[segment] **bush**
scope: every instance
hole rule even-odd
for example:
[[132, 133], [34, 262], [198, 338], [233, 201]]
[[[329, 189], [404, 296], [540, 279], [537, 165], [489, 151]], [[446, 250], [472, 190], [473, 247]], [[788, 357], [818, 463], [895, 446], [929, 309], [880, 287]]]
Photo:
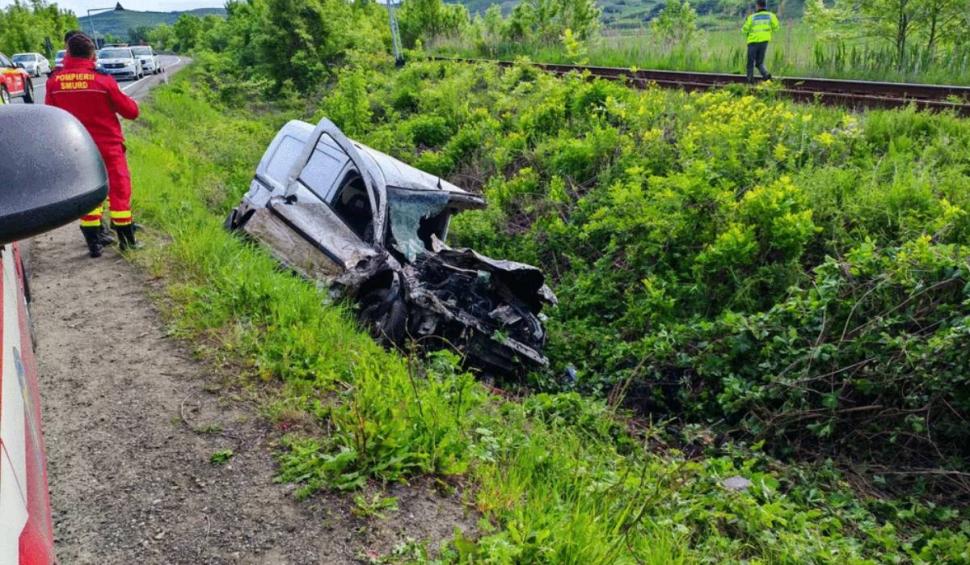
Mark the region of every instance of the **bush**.
[[[374, 75], [367, 90], [372, 104], [385, 105], [401, 91], [433, 93], [410, 118], [370, 122], [369, 137], [412, 124], [448, 124], [459, 133], [417, 156], [408, 148], [396, 147], [397, 155], [468, 186], [464, 171], [486, 171], [480, 182], [491, 209], [457, 217], [452, 234], [462, 243], [490, 254], [539, 263], [551, 276], [562, 305], [550, 312], [552, 373], [535, 379], [549, 385], [567, 364], [578, 368], [578, 389], [606, 395], [616, 385], [630, 392], [629, 405], [644, 413], [726, 424], [746, 437], [764, 438], [777, 453], [836, 453], [865, 439], [867, 449], [852, 449], [854, 457], [916, 465], [956, 465], [970, 444], [956, 422], [970, 414], [964, 403], [970, 364], [956, 343], [964, 337], [970, 195], [961, 179], [970, 162], [970, 130], [964, 120], [914, 111], [870, 112], [861, 119], [838, 110], [796, 105], [763, 95], [719, 91], [689, 94], [631, 90], [617, 84], [574, 77], [559, 79], [518, 66], [510, 68], [413, 63], [399, 75]], [[437, 95], [463, 92], [464, 104], [438, 106]], [[452, 151], [459, 137], [484, 132], [466, 150]], [[344, 96], [338, 87], [327, 99]]]

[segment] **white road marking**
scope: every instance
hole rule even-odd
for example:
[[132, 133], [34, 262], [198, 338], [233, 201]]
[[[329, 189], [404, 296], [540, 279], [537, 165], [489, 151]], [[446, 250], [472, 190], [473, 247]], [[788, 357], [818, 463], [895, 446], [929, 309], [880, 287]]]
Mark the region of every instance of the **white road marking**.
[[122, 91], [126, 91], [139, 83], [149, 79], [153, 77], [153, 75], [148, 75], [144, 77], [121, 88]]
[[[144, 77], [121, 88], [122, 91], [125, 91], [146, 80], [153, 78], [156, 75], [148, 75]], [[180, 63], [181, 59], [180, 57], [176, 57], [176, 61], [170, 65], [167, 66], [171, 67], [177, 66]]]

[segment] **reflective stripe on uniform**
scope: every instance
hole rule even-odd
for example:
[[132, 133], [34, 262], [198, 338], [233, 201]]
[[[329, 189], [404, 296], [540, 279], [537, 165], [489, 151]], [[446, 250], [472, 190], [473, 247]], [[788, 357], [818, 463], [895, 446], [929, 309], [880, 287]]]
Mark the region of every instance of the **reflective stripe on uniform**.
[[113, 225], [117, 226], [121, 226], [130, 225], [132, 222], [132, 212], [129, 210], [120, 211], [112, 210], [109, 213]]
[[83, 227], [96, 227], [101, 225], [101, 220], [103, 212], [103, 203], [90, 212], [81, 217], [80, 225]]

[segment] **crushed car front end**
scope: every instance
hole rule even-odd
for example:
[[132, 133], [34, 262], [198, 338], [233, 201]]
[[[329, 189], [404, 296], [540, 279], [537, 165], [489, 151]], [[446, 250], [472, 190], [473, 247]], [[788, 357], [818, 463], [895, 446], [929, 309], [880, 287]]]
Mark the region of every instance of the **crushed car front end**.
[[376, 338], [399, 346], [411, 339], [424, 348], [455, 348], [471, 365], [493, 372], [509, 373], [548, 365], [543, 349], [546, 339], [541, 317], [542, 306], [556, 303], [540, 269], [519, 263], [491, 259], [468, 249], [452, 249], [445, 244], [451, 216], [464, 210], [484, 208], [485, 199], [346, 137], [326, 119], [315, 127], [302, 122], [290, 122], [279, 132], [261, 160], [249, 192], [227, 220], [227, 229], [238, 229], [265, 244], [279, 261], [305, 276], [328, 283], [358, 301], [360, 317]]

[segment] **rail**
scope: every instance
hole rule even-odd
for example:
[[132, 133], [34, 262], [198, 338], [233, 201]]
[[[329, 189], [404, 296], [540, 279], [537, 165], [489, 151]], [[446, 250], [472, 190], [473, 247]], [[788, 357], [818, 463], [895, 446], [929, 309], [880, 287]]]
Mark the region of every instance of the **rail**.
[[[811, 78], [787, 77], [776, 79], [780, 86], [779, 93], [799, 101], [867, 108], [875, 107], [892, 108], [910, 105], [929, 110], [951, 110], [962, 116], [970, 116], [970, 87], [959, 86]], [[705, 90], [717, 87], [738, 84], [746, 84], [746, 77], [734, 74], [654, 70], [638, 70], [614, 67], [537, 63], [530, 63], [536, 67], [557, 75], [564, 75], [572, 72], [585, 73], [592, 77], [610, 80], [623, 80], [636, 87], [645, 88], [651, 85], [688, 90]], [[507, 61], [460, 58], [431, 57], [433, 60], [469, 63], [490, 63], [505, 67], [513, 66], [518, 63]]]

